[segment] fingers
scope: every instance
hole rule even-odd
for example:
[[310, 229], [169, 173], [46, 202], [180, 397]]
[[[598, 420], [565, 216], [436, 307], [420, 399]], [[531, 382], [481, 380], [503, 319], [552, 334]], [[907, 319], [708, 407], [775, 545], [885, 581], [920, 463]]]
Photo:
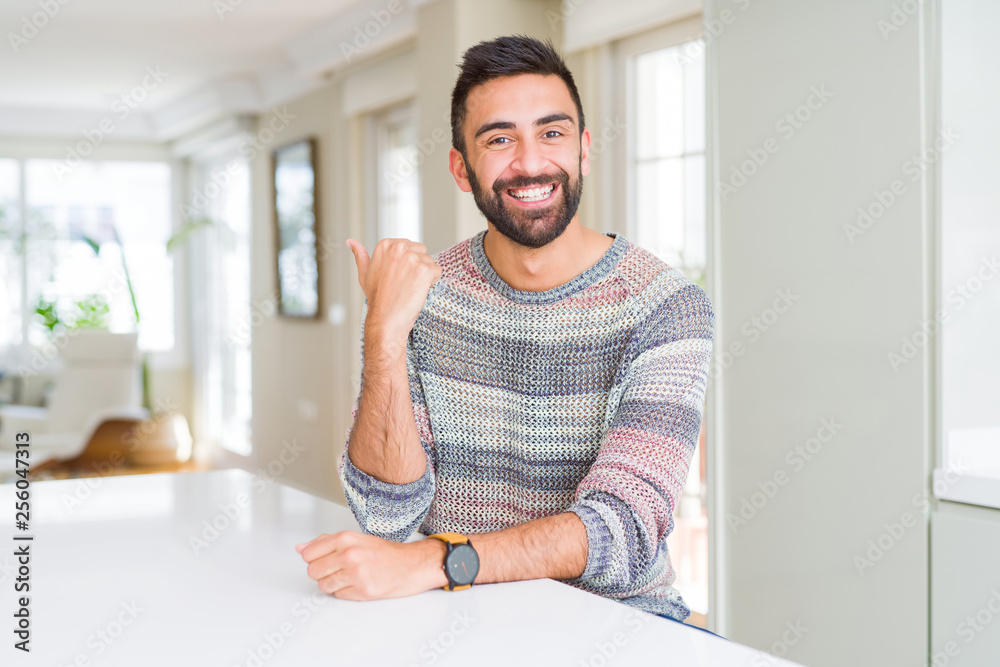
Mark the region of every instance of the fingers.
[[377, 244], [373, 253], [388, 254], [393, 257], [397, 258], [410, 253], [427, 256], [427, 247], [422, 243], [403, 238], [383, 238]]
[[364, 593], [362, 590], [355, 586], [347, 585], [343, 585], [331, 593], [338, 599], [354, 601], [365, 601], [371, 599], [370, 595]]
[[437, 277], [441, 276], [443, 272], [443, 267], [436, 262], [431, 258], [428, 257], [428, 261], [433, 270]]
[[296, 548], [308, 564], [307, 569], [307, 575], [312, 579], [318, 582], [320, 589], [327, 593], [331, 593], [350, 582], [349, 569], [356, 559], [348, 556], [340, 547], [341, 540], [337, 539], [336, 535], [322, 535], [310, 542], [297, 545]]
[[341, 569], [326, 576], [317, 578], [313, 577], [317, 582], [318, 588], [324, 593], [339, 596], [339, 591], [351, 585], [351, 579], [344, 570]]
[[323, 534], [310, 541], [296, 545], [296, 549], [302, 557], [305, 562], [310, 563], [322, 557], [335, 552], [340, 548], [343, 538], [339, 532], [331, 535], [327, 534]]
[[337, 554], [331, 554], [310, 562], [307, 568], [307, 575], [312, 579], [319, 582], [338, 574], [343, 578], [345, 574], [345, 564]]
[[367, 300], [366, 335], [371, 332], [392, 339], [405, 339], [426, 302], [430, 289], [441, 277], [443, 270], [426, 251], [424, 244], [398, 238], [385, 238], [378, 241], [369, 256], [358, 241], [349, 238], [349, 243], [358, 265], [359, 280]]
[[323, 535], [309, 543], [305, 543], [295, 546], [308, 562], [307, 575], [316, 582], [321, 592], [340, 598], [345, 590], [349, 590], [356, 597], [346, 599], [363, 599], [365, 585], [359, 580], [365, 569], [358, 564], [359, 555], [349, 549], [339, 549], [339, 541], [328, 535]]
[[359, 284], [364, 288], [368, 268], [370, 261], [370, 257], [367, 251], [362, 244], [349, 238], [346, 243], [354, 255], [357, 267]]
[[307, 575], [315, 581], [322, 592], [346, 600], [380, 599], [391, 596], [394, 587], [387, 584], [386, 578], [392, 576], [386, 566], [398, 562], [400, 545], [389, 540], [352, 531], [341, 531], [331, 534], [323, 534], [310, 541], [296, 545], [296, 550], [308, 564]]
[[[383, 255], [387, 253], [397, 258], [410, 254], [417, 256], [422, 263], [438, 266], [427, 252], [426, 244], [411, 241], [407, 239], [387, 238], [379, 241], [372, 253]], [[362, 244], [355, 240], [349, 238], [346, 243], [354, 255], [357, 267], [359, 284], [364, 288], [367, 274], [372, 258]]]

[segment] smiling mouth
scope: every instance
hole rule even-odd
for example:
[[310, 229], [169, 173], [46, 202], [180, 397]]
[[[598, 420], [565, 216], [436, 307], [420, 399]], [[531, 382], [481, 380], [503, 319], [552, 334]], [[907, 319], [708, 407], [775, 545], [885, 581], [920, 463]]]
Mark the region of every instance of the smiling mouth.
[[551, 183], [546, 185], [527, 188], [511, 188], [506, 190], [507, 194], [513, 199], [522, 203], [537, 203], [550, 200], [558, 187], [558, 183]]

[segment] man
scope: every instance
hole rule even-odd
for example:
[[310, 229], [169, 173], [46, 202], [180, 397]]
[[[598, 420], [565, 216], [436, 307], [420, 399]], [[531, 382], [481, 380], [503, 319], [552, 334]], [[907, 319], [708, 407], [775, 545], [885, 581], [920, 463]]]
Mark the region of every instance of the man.
[[[382, 239], [370, 255], [358, 242], [349, 240], [366, 300], [362, 331], [362, 381], [339, 470], [349, 504], [364, 531], [324, 535], [297, 547], [322, 591], [355, 600], [407, 596], [433, 588], [543, 578], [552, 578], [681, 622], [690, 612], [675, 589], [666, 542], [700, 428], [714, 323], [713, 308], [702, 290], [679, 272], [619, 235], [597, 233], [582, 226], [576, 213], [589, 163], [590, 136], [572, 75], [550, 45], [515, 35], [481, 43], [467, 50], [453, 94], [450, 169], [460, 189], [472, 193], [489, 229], [430, 258], [423, 244], [401, 239]], [[439, 538], [403, 542], [416, 531]]]

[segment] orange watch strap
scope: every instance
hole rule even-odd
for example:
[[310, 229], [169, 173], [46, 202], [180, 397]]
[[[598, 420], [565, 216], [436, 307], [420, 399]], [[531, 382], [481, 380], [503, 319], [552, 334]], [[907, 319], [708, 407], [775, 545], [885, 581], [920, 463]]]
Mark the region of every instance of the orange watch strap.
[[468, 543], [468, 537], [457, 533], [440, 533], [438, 534], [430, 535], [429, 538], [436, 538], [448, 543], [455, 545], [456, 544], [464, 544]]

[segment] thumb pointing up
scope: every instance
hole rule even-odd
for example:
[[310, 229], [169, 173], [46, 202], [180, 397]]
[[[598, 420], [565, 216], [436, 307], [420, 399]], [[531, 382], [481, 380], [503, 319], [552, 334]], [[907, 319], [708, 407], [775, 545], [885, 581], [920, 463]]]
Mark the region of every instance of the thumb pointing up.
[[349, 238], [346, 243], [354, 255], [357, 267], [359, 283], [364, 291], [365, 285], [365, 280], [370, 260], [369, 255], [362, 244]]

